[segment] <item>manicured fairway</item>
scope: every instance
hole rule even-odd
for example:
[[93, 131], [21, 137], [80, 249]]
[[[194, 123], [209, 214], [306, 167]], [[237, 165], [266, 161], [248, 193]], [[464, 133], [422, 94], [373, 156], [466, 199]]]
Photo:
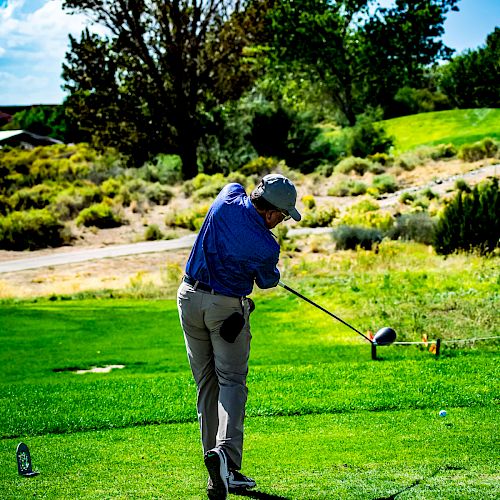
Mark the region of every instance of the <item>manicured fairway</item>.
[[[258, 490], [252, 498], [285, 499], [491, 499], [500, 497], [499, 464], [499, 343], [445, 344], [439, 359], [420, 346], [379, 348], [380, 361], [371, 361], [368, 342], [316, 309], [280, 289], [256, 294], [257, 309], [252, 317], [252, 346], [244, 472], [258, 480]], [[131, 498], [204, 499], [206, 479], [196, 421], [195, 397], [174, 300], [100, 299], [77, 300], [66, 297], [55, 301], [7, 302], [0, 303], [0, 499], [34, 498], [73, 499]], [[284, 280], [364, 330], [387, 324], [395, 327], [401, 339], [417, 340], [424, 332], [447, 339], [498, 335], [500, 284], [496, 259], [451, 257], [446, 260], [429, 255], [425, 247], [381, 247], [378, 254], [350, 253], [319, 262], [286, 269]], [[21, 440], [29, 445], [39, 476], [30, 479], [18, 477], [14, 451]], [[126, 367], [106, 373], [76, 375], [73, 370], [118, 364]], [[439, 410], [447, 409], [447, 417], [439, 417]]]
[[[247, 448], [245, 458], [245, 471], [257, 479], [259, 495], [253, 498], [288, 499], [364, 499], [389, 498], [399, 492], [398, 499], [459, 498], [494, 499], [500, 494], [498, 471], [498, 412], [494, 407], [483, 408], [448, 408], [448, 416], [443, 420], [435, 410], [411, 410], [375, 412], [359, 411], [338, 414], [250, 418], [247, 422]], [[42, 473], [34, 479], [19, 478], [15, 467], [14, 452], [18, 440], [4, 440], [0, 442], [1, 497], [5, 499], [34, 498], [142, 498], [203, 499], [206, 476], [199, 450], [197, 424], [191, 423], [129, 428], [125, 429], [30, 437], [26, 440], [31, 447], [35, 467]]]

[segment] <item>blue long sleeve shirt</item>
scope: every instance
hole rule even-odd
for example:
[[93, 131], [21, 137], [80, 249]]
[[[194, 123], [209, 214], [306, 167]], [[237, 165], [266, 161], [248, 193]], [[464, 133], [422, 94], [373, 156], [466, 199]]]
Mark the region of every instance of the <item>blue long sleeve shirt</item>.
[[222, 189], [209, 210], [195, 242], [186, 266], [186, 274], [195, 279], [209, 286], [219, 293], [230, 296], [245, 296], [251, 293], [254, 281], [260, 288], [269, 288], [277, 285], [281, 275], [277, 267], [280, 248], [264, 221], [255, 208], [241, 185], [233, 183], [227, 185]]

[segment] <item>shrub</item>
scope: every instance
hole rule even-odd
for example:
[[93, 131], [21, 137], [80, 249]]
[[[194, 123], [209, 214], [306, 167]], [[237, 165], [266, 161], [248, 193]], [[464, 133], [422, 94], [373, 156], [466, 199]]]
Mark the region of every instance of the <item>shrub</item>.
[[209, 206], [205, 204], [199, 205], [189, 209], [177, 212], [173, 212], [167, 215], [165, 219], [165, 224], [168, 226], [185, 228], [194, 231], [198, 231], [202, 225], [209, 208]]
[[474, 187], [470, 193], [461, 189], [445, 207], [438, 221], [433, 245], [439, 254], [450, 254], [457, 250], [468, 251], [476, 249], [482, 254], [492, 253], [499, 244], [500, 234], [500, 207], [499, 182], [497, 178], [492, 178]]
[[159, 205], [167, 205], [171, 199], [173, 195], [172, 190], [158, 182], [147, 185], [145, 195], [147, 199]]
[[406, 191], [407, 192], [402, 193], [399, 198], [399, 202], [407, 205], [412, 203], [415, 199], [415, 195], [411, 193]]
[[104, 201], [100, 203], [92, 205], [89, 207], [82, 210], [76, 219], [76, 225], [83, 225], [87, 227], [94, 226], [102, 229], [107, 228], [119, 227], [125, 223], [124, 219], [117, 209], [114, 208]]
[[365, 194], [367, 190], [367, 186], [364, 182], [351, 179], [344, 179], [339, 182], [333, 186], [329, 189], [327, 194], [330, 196], [337, 196], [341, 197], [348, 196], [357, 196]]
[[381, 211], [380, 212], [378, 204], [374, 203], [369, 200], [364, 200], [350, 207], [343, 216], [340, 221], [340, 224], [350, 226], [358, 226], [368, 228], [375, 228], [383, 231], [387, 231], [394, 225], [394, 217], [389, 212]]
[[162, 240], [164, 236], [162, 232], [157, 224], [151, 224], [146, 228], [145, 235], [144, 237], [146, 241], [151, 241]]
[[300, 226], [307, 227], [326, 227], [330, 226], [333, 221], [338, 215], [338, 210], [334, 207], [328, 207], [321, 209], [316, 207], [310, 210], [306, 210], [302, 215], [302, 219], [299, 224]]
[[56, 247], [69, 242], [71, 236], [66, 230], [63, 224], [58, 219], [55, 214], [46, 209], [33, 209], [26, 211], [16, 211], [4, 217], [0, 217], [0, 247], [9, 250], [33, 250], [41, 248]]
[[344, 174], [348, 174], [353, 171], [358, 175], [362, 175], [371, 169], [372, 164], [369, 160], [357, 157], [351, 157], [346, 158], [336, 165], [335, 172]]
[[70, 219], [77, 215], [81, 210], [88, 207], [94, 203], [102, 201], [102, 195], [99, 188], [90, 182], [86, 181], [79, 185], [73, 185], [60, 192], [56, 197], [53, 204], [58, 214], [64, 219]]
[[455, 189], [461, 191], [465, 191], [463, 192], [469, 193], [471, 192], [471, 188], [470, 187], [464, 179], [457, 179], [455, 183]]
[[391, 166], [394, 162], [394, 158], [390, 155], [386, 153], [374, 153], [376, 154], [369, 155], [368, 158], [371, 162], [380, 164], [381, 165], [385, 167], [387, 167]]
[[114, 178], [110, 178], [103, 181], [100, 187], [102, 194], [105, 196], [112, 198], [116, 197], [120, 192], [122, 186], [122, 182], [119, 180]]
[[372, 111], [359, 116], [357, 119], [356, 125], [345, 131], [346, 139], [346, 149], [349, 154], [356, 157], [365, 157], [372, 154], [379, 153], [386, 153], [393, 144], [392, 138], [388, 137], [385, 130], [379, 121], [381, 118], [381, 113]]
[[375, 188], [378, 193], [382, 194], [387, 193], [392, 193], [398, 190], [398, 184], [394, 176], [387, 174], [382, 174], [374, 177], [372, 182], [373, 188]]
[[392, 239], [410, 240], [428, 245], [432, 244], [434, 237], [436, 222], [426, 213], [414, 213], [410, 214], [404, 214], [396, 218], [396, 223], [392, 230], [389, 233], [389, 237]]
[[450, 143], [451, 144], [441, 144], [431, 148], [430, 157], [434, 160], [445, 158], [452, 158], [458, 155], [458, 150], [456, 146]]
[[310, 210], [315, 208], [316, 207], [316, 203], [315, 199], [313, 195], [304, 195], [302, 198], [302, 202], [304, 205], [306, 209]]
[[311, 173], [323, 159], [327, 158], [332, 154], [329, 142], [321, 140], [321, 130], [316, 124], [313, 115], [305, 112], [297, 112], [279, 105], [268, 104], [255, 111], [251, 128], [248, 137], [253, 147], [259, 156], [272, 157], [284, 160], [290, 168], [298, 169], [303, 173]]
[[486, 158], [492, 158], [497, 156], [499, 149], [499, 143], [491, 138], [484, 138], [483, 140], [470, 144], [463, 145], [460, 147], [458, 155], [461, 160], [470, 162], [477, 161]]
[[13, 211], [26, 210], [33, 208], [41, 209], [49, 205], [53, 199], [57, 190], [57, 187], [44, 184], [39, 184], [28, 188], [23, 188], [17, 191], [10, 197], [9, 202], [10, 207]]
[[254, 175], [260, 177], [268, 174], [275, 170], [279, 163], [279, 161], [274, 158], [258, 156], [260, 157], [254, 159], [247, 163], [240, 169], [240, 173], [246, 176], [250, 176]]
[[373, 245], [381, 242], [383, 236], [381, 231], [376, 229], [356, 226], [341, 225], [333, 231], [332, 236], [338, 250], [355, 250], [359, 247], [368, 250], [372, 249]]
[[152, 161], [147, 163], [139, 169], [136, 169], [136, 174], [142, 179], [148, 182], [156, 183], [157, 182], [168, 185], [172, 185], [180, 181], [182, 177], [181, 169], [182, 165], [182, 161], [178, 155], [159, 154]]

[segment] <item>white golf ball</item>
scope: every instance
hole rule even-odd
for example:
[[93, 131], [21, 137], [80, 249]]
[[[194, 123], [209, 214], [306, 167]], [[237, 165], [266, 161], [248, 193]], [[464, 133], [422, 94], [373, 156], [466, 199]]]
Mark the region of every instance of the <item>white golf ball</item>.
[[439, 413], [439, 414], [441, 417], [445, 417], [447, 414], [448, 413], [444, 410], [441, 410]]

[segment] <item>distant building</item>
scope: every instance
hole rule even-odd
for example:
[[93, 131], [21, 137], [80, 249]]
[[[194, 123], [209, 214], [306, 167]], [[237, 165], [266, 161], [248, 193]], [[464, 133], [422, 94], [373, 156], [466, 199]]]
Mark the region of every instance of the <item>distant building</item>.
[[31, 149], [37, 146], [41, 146], [57, 144], [61, 144], [61, 141], [46, 136], [42, 136], [23, 130], [0, 130], [0, 148], [5, 146], [20, 147], [27, 149]]
[[1, 127], [11, 121], [12, 117], [13, 116], [0, 110], [0, 127]]

